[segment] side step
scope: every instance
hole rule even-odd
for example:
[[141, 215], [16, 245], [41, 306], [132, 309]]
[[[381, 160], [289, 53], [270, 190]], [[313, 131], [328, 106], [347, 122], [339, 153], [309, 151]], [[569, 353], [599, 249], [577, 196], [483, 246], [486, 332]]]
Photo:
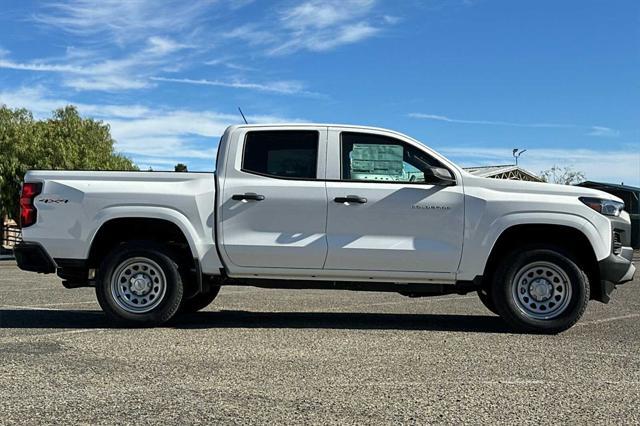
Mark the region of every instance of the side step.
[[459, 281], [454, 284], [424, 284], [389, 282], [336, 281], [302, 280], [268, 279], [216, 277], [220, 286], [250, 286], [262, 288], [287, 289], [316, 289], [362, 291], [385, 292], [395, 292], [410, 297], [424, 297], [451, 294], [465, 294], [476, 291], [480, 288], [482, 277], [477, 277], [472, 281]]

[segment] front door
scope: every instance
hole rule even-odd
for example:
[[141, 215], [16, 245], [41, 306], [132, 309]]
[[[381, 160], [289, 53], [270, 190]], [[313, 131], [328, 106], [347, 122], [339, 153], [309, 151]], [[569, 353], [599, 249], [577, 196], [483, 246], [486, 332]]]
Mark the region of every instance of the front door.
[[237, 267], [232, 269], [239, 273], [251, 268], [286, 268], [321, 269], [327, 255], [326, 226], [327, 202], [324, 178], [326, 153], [326, 128], [319, 127], [300, 130], [248, 130], [237, 142], [235, 151], [229, 153], [231, 165], [227, 165], [223, 186], [220, 211], [222, 247], [229, 261]]
[[457, 270], [462, 250], [464, 211], [464, 198], [462, 185], [444, 186], [429, 181], [424, 172], [428, 167], [445, 167], [441, 162], [415, 144], [386, 135], [330, 130], [329, 145], [339, 147], [330, 151], [329, 160], [340, 164], [336, 178], [327, 182], [328, 210], [327, 235], [329, 248], [325, 269], [344, 270], [453, 273]]

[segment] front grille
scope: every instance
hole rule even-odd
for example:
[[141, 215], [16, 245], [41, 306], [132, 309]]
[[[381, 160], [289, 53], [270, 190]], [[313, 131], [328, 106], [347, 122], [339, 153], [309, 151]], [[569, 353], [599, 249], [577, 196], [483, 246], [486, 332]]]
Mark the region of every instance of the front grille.
[[624, 231], [619, 230], [615, 229], [613, 232], [613, 252], [615, 255], [619, 255], [622, 251], [623, 241], [622, 235]]

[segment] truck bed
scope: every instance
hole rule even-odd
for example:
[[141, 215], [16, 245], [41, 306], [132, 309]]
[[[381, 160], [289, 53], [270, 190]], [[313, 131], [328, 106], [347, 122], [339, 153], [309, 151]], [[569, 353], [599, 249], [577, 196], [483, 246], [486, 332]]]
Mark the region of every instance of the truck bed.
[[[149, 217], [172, 221], [187, 235], [195, 257], [217, 259], [213, 234], [213, 217], [215, 198], [215, 173], [163, 172], [58, 171], [29, 171], [25, 177], [26, 181], [43, 183], [42, 193], [35, 198], [35, 205], [38, 210], [38, 223], [23, 230], [23, 239], [37, 241], [46, 246], [51, 257], [55, 259], [85, 259], [88, 255], [92, 239], [97, 231], [105, 222], [122, 217]], [[214, 268], [219, 262], [213, 261]]]

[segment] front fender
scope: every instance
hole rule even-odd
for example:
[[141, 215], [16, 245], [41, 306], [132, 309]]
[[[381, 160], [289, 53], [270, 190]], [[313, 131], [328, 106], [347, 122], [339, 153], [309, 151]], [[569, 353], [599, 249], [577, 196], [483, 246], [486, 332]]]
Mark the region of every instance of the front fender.
[[[604, 224], [609, 224], [605, 217], [602, 224], [595, 224], [585, 218], [571, 213], [541, 211], [522, 211], [508, 213], [497, 218], [484, 226], [476, 224], [475, 229], [470, 229], [465, 234], [464, 249], [457, 280], [471, 280], [477, 276], [482, 274], [491, 253], [496, 243], [502, 234], [511, 227], [522, 225], [549, 225], [570, 227], [580, 232], [588, 239], [598, 260], [604, 259], [609, 255], [611, 242], [610, 230], [608, 225], [603, 228]], [[486, 232], [481, 232], [484, 228]]]

